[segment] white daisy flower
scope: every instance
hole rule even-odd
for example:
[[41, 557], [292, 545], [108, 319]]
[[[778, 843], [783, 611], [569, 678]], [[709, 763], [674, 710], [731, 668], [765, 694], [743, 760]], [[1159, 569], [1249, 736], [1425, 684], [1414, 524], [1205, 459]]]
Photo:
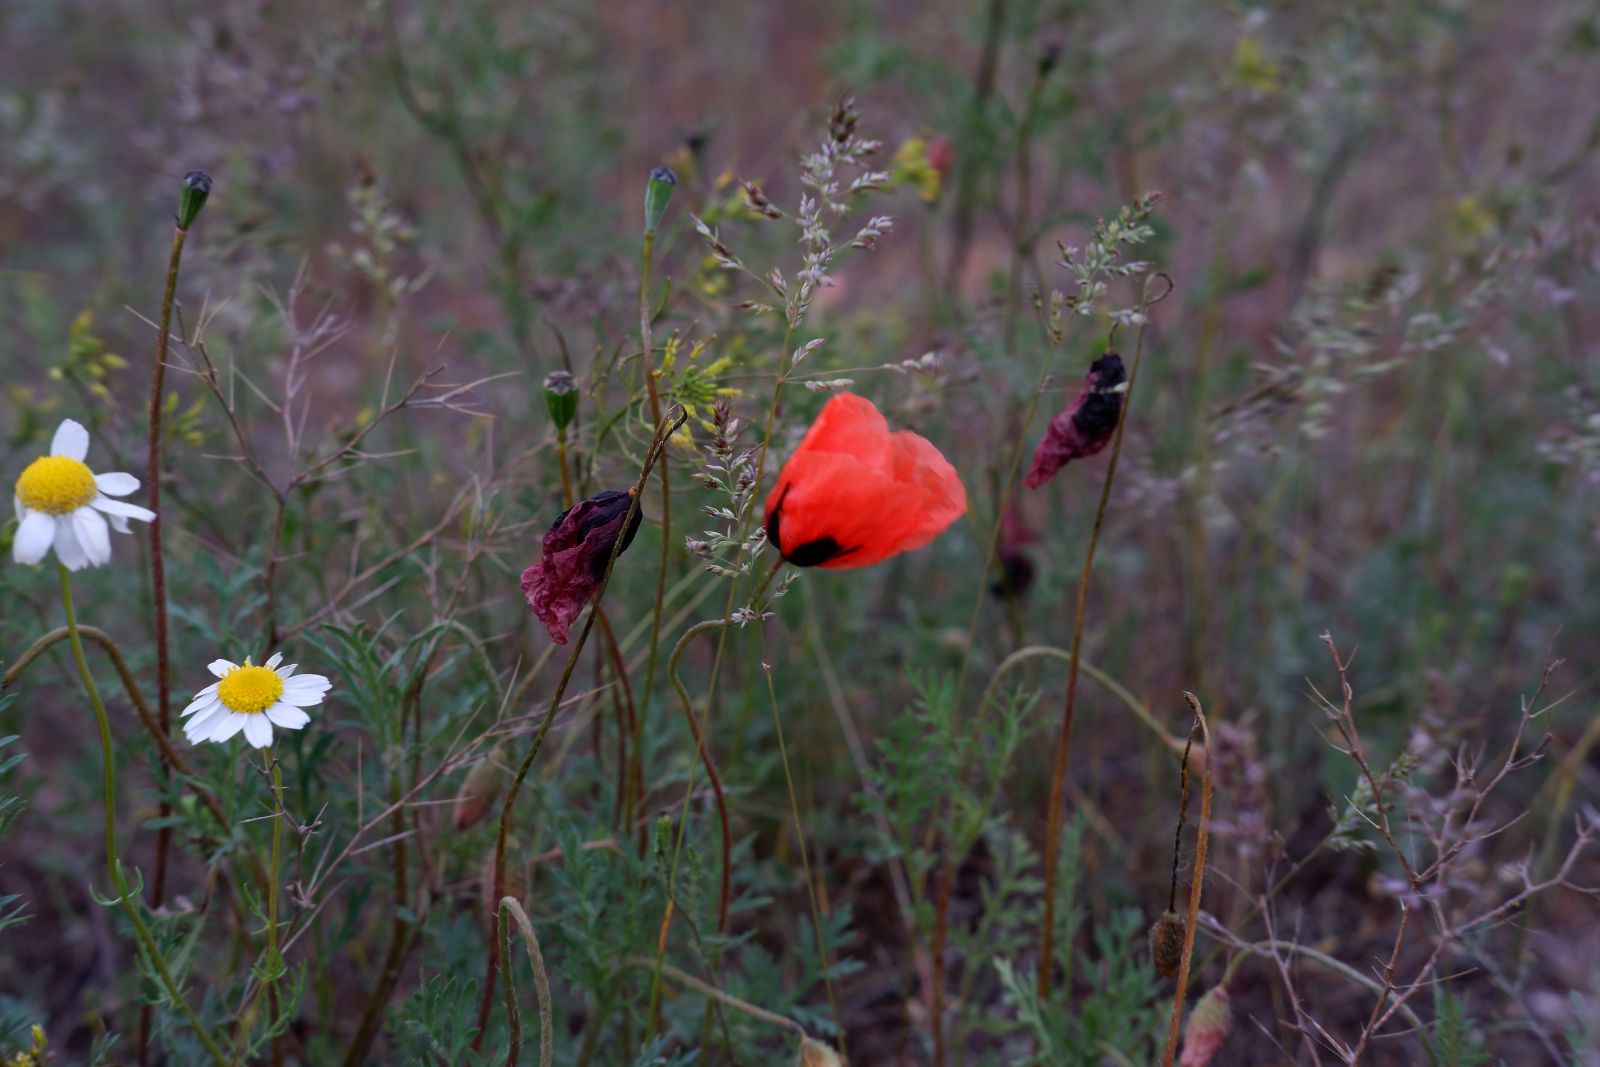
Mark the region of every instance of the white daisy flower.
[[124, 472], [96, 474], [83, 462], [89, 448], [89, 432], [77, 422], [68, 418], [60, 424], [51, 443], [51, 454], [34, 460], [15, 482], [14, 505], [19, 524], [14, 541], [13, 554], [17, 563], [36, 564], [43, 560], [52, 547], [61, 563], [73, 571], [110, 562], [111, 547], [107, 521], [120, 533], [129, 533], [127, 519], [151, 522], [156, 515], [148, 509], [110, 498], [127, 495], [140, 488], [138, 479]]
[[272, 744], [273, 726], [293, 730], [304, 727], [311, 717], [302, 709], [320, 704], [332, 683], [321, 675], [295, 675], [297, 663], [279, 667], [283, 655], [277, 652], [262, 665], [253, 665], [248, 657], [242, 665], [218, 658], [207, 667], [220, 680], [202, 690], [182, 712], [184, 718], [192, 716], [183, 728], [190, 743], [225, 742], [242, 731], [250, 744], [260, 749]]

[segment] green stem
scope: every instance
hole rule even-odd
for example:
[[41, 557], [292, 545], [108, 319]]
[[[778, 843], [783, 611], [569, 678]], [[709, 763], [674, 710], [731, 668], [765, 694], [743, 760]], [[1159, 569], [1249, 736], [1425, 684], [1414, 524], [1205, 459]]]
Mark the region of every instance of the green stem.
[[78, 671], [96, 717], [103, 760], [104, 842], [108, 868], [118, 899], [135, 930], [137, 939], [151, 963], [170, 999], [179, 1009], [215, 1063], [224, 1066], [228, 1061], [206, 1029], [202, 1026], [176, 985], [131, 892], [117, 856], [116, 843], [116, 790], [114, 758], [108, 717], [88, 666], [77, 624], [71, 590], [70, 573], [64, 565], [59, 565], [60, 589], [70, 641]]
[[[660, 554], [655, 598], [652, 610], [648, 657], [642, 688], [642, 698], [638, 704], [632, 746], [632, 777], [637, 781], [643, 781], [642, 740], [644, 719], [649, 713], [658, 657], [667, 572], [670, 560], [671, 540], [669, 464], [662, 461], [659, 469], [662, 505]], [[653, 262], [654, 232], [646, 231], [643, 235], [640, 265], [639, 300], [640, 334], [645, 377], [652, 421], [658, 427], [661, 423], [661, 406], [653, 362], [652, 315], [650, 304], [650, 282]], [[634, 801], [642, 805], [642, 793]]]

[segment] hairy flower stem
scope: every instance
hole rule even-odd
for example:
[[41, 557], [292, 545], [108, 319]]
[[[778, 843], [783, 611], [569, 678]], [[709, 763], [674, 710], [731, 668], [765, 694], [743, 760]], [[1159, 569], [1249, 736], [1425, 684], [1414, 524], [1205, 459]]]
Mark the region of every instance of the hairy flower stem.
[[[668, 674], [675, 687], [702, 763], [705, 767], [719, 814], [722, 850], [718, 913], [718, 934], [725, 934], [731, 905], [731, 826], [722, 785], [709, 749], [704, 740], [705, 732], [678, 669], [679, 660], [694, 636], [715, 629], [720, 631], [712, 673], [712, 687], [708, 692], [706, 707], [708, 713], [727, 634], [734, 621], [730, 613], [721, 618], [703, 621], [686, 630], [675, 645], [667, 663]], [[657, 947], [657, 968], [653, 974], [648, 1014], [646, 1039], [653, 1037], [658, 1019], [661, 971], [659, 966], [664, 960], [668, 930], [675, 901], [678, 871], [686, 836], [687, 816], [696, 781], [695, 771], [691, 768], [685, 787], [668, 879], [668, 899]], [[784, 563], [780, 558], [761, 579], [751, 597], [756, 603]]]
[[[603, 600], [623, 543], [620, 537], [615, 540], [602, 577], [595, 591], [593, 601], [596, 610], [591, 610], [570, 655], [528, 752], [502, 802], [495, 849], [492, 899], [499, 901], [505, 897], [505, 856], [510, 823], [515, 801], [552, 724], [588, 638], [597, 621], [598, 607]], [[622, 530], [631, 524], [641, 505], [641, 495], [669, 437], [687, 421], [688, 413], [676, 405], [658, 426], [637, 481], [632, 489], [630, 507], [622, 522]], [[480, 1000], [474, 1049], [481, 1051], [493, 998], [498, 960], [498, 942], [492, 938], [483, 990]]]
[[506, 896], [499, 901], [499, 935], [502, 973], [511, 1039], [506, 1062], [507, 1067], [517, 1067], [520, 1061], [521, 1039], [521, 1022], [511, 964], [511, 937], [513, 920], [529, 954], [539, 1011], [540, 1028], [539, 1067], [550, 1067], [553, 1059], [553, 1041], [552, 998], [541, 949], [531, 923], [520, 903], [514, 897]]
[[69, 571], [61, 564], [59, 571], [61, 597], [74, 660], [96, 718], [102, 753], [102, 786], [104, 809], [104, 846], [109, 874], [121, 905], [135, 930], [136, 938], [173, 1004], [178, 1008], [214, 1063], [225, 1066], [228, 1061], [210, 1034], [201, 1024], [174, 981], [135, 900], [117, 856], [116, 843], [116, 789], [114, 757], [108, 717], [88, 666], [76, 620]]
[[846, 1030], [836, 991], [831, 978], [832, 966], [831, 955], [824, 932], [824, 926], [817, 891], [817, 879], [811, 867], [804, 825], [801, 816], [775, 691], [775, 685], [765, 643], [765, 631], [762, 627], [757, 631], [760, 639], [763, 669], [786, 786], [798, 849], [805, 875], [819, 959], [819, 968], [834, 1019], [841, 1053], [847, 1059]]
[[[160, 310], [156, 353], [152, 370], [148, 414], [146, 471], [149, 509], [156, 514], [148, 524], [152, 593], [157, 665], [157, 688], [159, 723], [163, 732], [170, 732], [171, 712], [169, 635], [160, 496], [162, 464], [162, 425], [165, 368], [169, 352], [171, 323], [180, 264], [187, 231], [175, 224]], [[172, 829], [164, 825], [158, 833], [156, 856], [148, 901], [152, 907], [159, 907], [163, 900]], [[170, 807], [163, 801], [159, 817], [164, 820], [170, 815]]]
[[[1197, 830], [1195, 856], [1174, 1002], [1162, 1067], [1172, 1067], [1179, 1039], [1204, 880], [1210, 825], [1213, 788], [1213, 767], [1208, 724], [1199, 699], [1192, 693], [1186, 692], [1182, 695], [1190, 707], [1194, 720], [1190, 735], [1190, 743], [1198, 736], [1208, 756], [1202, 768], [1202, 789], [1201, 808]], [[1187, 803], [1187, 784], [1185, 780], [1183, 803]], [[1182, 826], [1180, 814], [1179, 835]], [[1174, 877], [1174, 898], [1176, 882]]]
[[[666, 578], [670, 559], [671, 541], [669, 464], [662, 461], [659, 471], [662, 507], [660, 556], [655, 598], [653, 604], [646, 671], [642, 687], [642, 697], [637, 707], [632, 745], [632, 779], [643, 781], [642, 756], [643, 721], [649, 713], [659, 651], [661, 623], [666, 590]], [[643, 235], [640, 262], [639, 305], [641, 348], [652, 422], [659, 427], [661, 422], [660, 400], [653, 363], [652, 318], [650, 291], [655, 233], [647, 230]], [[634, 801], [642, 805], [642, 792]]]
[[1063, 820], [1063, 797], [1070, 752], [1071, 733], [1075, 716], [1083, 634], [1092, 567], [1113, 486], [1135, 383], [1141, 360], [1146, 330], [1140, 327], [1109, 457], [1109, 461], [1078, 584], [1074, 625], [1066, 690], [1051, 779], [1044, 858], [1044, 905], [1039, 934], [1040, 949], [1036, 985], [1041, 1001], [1049, 996], [1052, 980], [1057, 864]]

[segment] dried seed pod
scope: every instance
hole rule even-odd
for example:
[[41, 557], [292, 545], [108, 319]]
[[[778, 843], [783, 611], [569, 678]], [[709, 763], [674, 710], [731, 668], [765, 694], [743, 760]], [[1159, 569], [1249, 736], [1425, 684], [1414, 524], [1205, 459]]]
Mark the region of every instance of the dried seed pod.
[[1149, 930], [1149, 942], [1152, 961], [1158, 974], [1167, 978], [1175, 978], [1180, 968], [1186, 927], [1185, 918], [1169, 908], [1161, 914]]
[[1185, 1026], [1180, 1067], [1206, 1067], [1227, 1037], [1232, 1025], [1231, 1006], [1229, 995], [1224, 987], [1219, 985], [1205, 994], [1193, 1009]]
[[468, 829], [483, 819], [499, 796], [501, 782], [501, 750], [497, 748], [471, 768], [457, 797], [454, 810], [454, 828], [458, 832]]

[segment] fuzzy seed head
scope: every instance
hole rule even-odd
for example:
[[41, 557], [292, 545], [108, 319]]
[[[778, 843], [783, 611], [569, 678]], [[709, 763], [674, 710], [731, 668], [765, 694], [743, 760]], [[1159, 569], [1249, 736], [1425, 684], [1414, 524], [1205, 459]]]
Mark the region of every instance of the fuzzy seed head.
[[1149, 941], [1152, 961], [1157, 973], [1166, 978], [1175, 978], [1180, 967], [1186, 926], [1185, 919], [1175, 911], [1169, 909], [1163, 912], [1149, 930]]

